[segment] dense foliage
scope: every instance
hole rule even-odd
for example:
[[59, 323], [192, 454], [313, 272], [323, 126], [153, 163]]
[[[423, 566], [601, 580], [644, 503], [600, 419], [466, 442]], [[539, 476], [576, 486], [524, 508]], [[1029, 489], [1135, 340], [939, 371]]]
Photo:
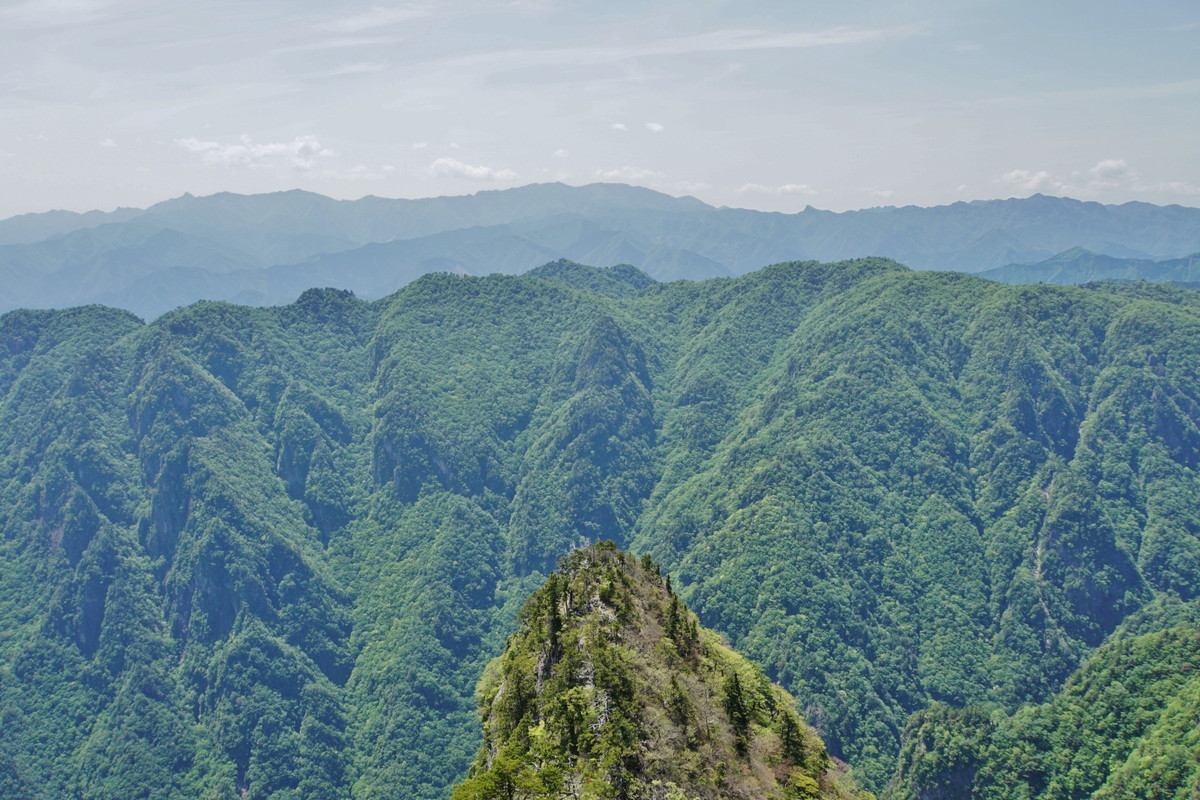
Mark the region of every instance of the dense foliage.
[[[532, 277], [430, 275], [373, 304], [336, 290], [309, 290], [295, 304], [268, 309], [202, 302], [148, 323], [109, 308], [13, 312], [0, 319], [0, 784], [7, 797], [445, 798], [480, 746], [474, 684], [516, 626], [521, 605], [573, 545], [607, 538], [650, 554], [671, 576], [680, 600], [799, 699], [804, 716], [869, 789], [881, 790], [891, 776], [908, 716], [931, 705], [992, 705], [1002, 716], [1028, 703], [1047, 703], [1107, 636], [1155, 634], [1180, 624], [1173, 611], [1199, 599], [1200, 309], [1197, 292], [1160, 286], [1009, 287], [962, 275], [912, 272], [885, 260], [780, 264], [737, 279], [649, 285], [635, 274], [553, 265]], [[1149, 763], [1180, 744], [1186, 713], [1155, 721], [1136, 753]]]
[[514, 800], [518, 798], [712, 798], [761, 798], [874, 797], [855, 790], [847, 775], [835, 768], [818, 736], [798, 718], [792, 697], [769, 681], [757, 668], [720, 643], [718, 636], [700, 627], [648, 556], [638, 561], [606, 541], [571, 552], [520, 610], [520, 629], [510, 638], [504, 653], [489, 666], [479, 688], [484, 741], [468, 779], [454, 791], [453, 800]]
[[1200, 674], [1194, 670], [1200, 659], [1200, 627], [1189, 624], [1128, 639], [1117, 639], [1101, 648], [1047, 705], [1025, 707], [1009, 718], [997, 709], [935, 707], [914, 715], [906, 732], [899, 770], [884, 796], [890, 800], [904, 800], [972, 797], [981, 800], [1188, 800], [1200, 789], [1200, 733], [1196, 723], [1200, 700]]

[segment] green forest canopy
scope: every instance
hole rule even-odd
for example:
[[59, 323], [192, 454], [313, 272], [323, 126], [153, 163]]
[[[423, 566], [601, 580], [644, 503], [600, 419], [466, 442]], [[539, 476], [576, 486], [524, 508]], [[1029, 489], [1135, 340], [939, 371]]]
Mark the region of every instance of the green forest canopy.
[[[0, 330], [0, 783], [7, 797], [446, 798], [480, 744], [473, 687], [515, 626], [518, 607], [573, 545], [605, 538], [653, 556], [697, 615], [798, 698], [805, 717], [869, 789], [881, 790], [891, 777], [909, 716], [935, 703], [1015, 711], [1026, 703], [1050, 703], [1081, 663], [1135, 614], [1144, 634], [1167, 628], [1167, 610], [1199, 597], [1200, 323], [1196, 291], [1149, 286], [1004, 286], [956, 273], [914, 273], [890, 261], [871, 259], [833, 264], [785, 263], [734, 279], [647, 285], [631, 274], [561, 267], [531, 277], [430, 275], [373, 304], [336, 290], [309, 290], [293, 305], [261, 309], [202, 302], [145, 324], [128, 313], [98, 307], [8, 313]], [[1174, 728], [1165, 722], [1145, 748], [1164, 746]]]

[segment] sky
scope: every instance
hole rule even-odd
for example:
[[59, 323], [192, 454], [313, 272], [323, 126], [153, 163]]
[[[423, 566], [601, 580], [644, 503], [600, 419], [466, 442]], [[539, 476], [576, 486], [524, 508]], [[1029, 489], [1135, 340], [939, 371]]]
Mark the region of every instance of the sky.
[[833, 210], [1047, 194], [1111, 202], [1200, 205], [1200, 6], [1195, 0], [777, 0], [479, 0], [340, 3], [282, 0], [0, 0], [0, 217], [59, 208], [79, 211], [151, 204], [181, 194], [252, 193], [301, 188], [340, 198], [438, 196], [552, 181], [631, 183], [720, 205], [795, 212], [809, 205]]

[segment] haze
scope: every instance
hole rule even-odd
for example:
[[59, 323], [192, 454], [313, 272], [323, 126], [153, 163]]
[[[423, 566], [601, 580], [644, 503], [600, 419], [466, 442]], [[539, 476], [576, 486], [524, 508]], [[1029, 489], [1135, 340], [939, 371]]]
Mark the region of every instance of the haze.
[[1200, 161], [1194, 139], [1200, 127], [1200, 11], [1194, 2], [715, 2], [554, 2], [543, 0], [338, 4], [269, 0], [187, 3], [140, 0], [21, 0], [0, 7], [0, 216], [58, 208], [77, 210], [146, 205], [181, 193], [262, 192], [299, 187], [337, 197], [455, 195], [542, 181], [632, 183], [725, 205], [794, 212], [808, 206], [842, 209], [1049, 193], [1107, 202], [1200, 203]]

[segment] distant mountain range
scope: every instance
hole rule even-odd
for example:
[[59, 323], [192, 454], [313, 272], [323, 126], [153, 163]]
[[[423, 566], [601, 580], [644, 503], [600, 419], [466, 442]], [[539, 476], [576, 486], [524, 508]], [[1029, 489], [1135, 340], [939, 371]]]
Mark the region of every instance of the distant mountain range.
[[691, 197], [679, 198], [623, 184], [541, 184], [464, 196], [409, 200], [372, 197], [343, 202], [301, 190], [250, 196], [223, 193], [205, 197], [184, 196], [143, 209], [27, 214], [0, 221], [0, 311], [21, 307], [58, 307], [103, 302], [150, 317], [203, 298], [259, 305], [282, 304], [314, 285], [347, 288], [368, 299], [389, 294], [420, 275], [440, 270], [463, 274], [518, 273], [560, 258], [601, 265], [632, 263], [659, 281], [740, 275], [772, 262], [809, 259], [826, 261], [866, 256], [888, 256], [915, 268], [975, 272], [1044, 260], [1075, 247], [1116, 259], [1173, 260], [1200, 251], [1200, 209], [1133, 203], [1111, 206], [1039, 195], [1023, 199], [965, 202], [939, 207], [888, 207], [838, 213], [809, 208], [795, 215], [713, 207]]
[[1037, 283], [1076, 285], [1097, 281], [1131, 282], [1140, 280], [1162, 283], [1174, 283], [1200, 288], [1200, 253], [1161, 261], [1138, 258], [1121, 258], [1095, 253], [1077, 246], [1046, 260], [1025, 264], [1013, 264], [981, 272], [982, 277], [1008, 284]]

